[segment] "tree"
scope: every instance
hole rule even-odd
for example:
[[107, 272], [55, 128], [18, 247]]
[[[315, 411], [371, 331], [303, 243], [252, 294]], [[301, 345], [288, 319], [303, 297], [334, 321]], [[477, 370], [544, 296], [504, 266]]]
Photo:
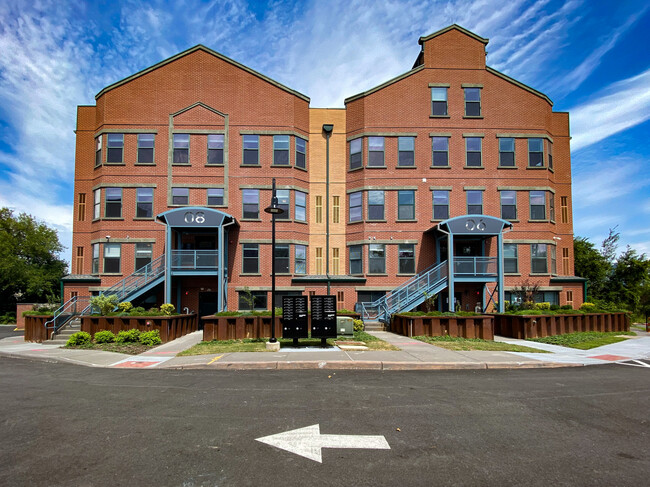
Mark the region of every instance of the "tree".
[[618, 246], [618, 242], [620, 238], [620, 232], [615, 232], [618, 225], [611, 229], [610, 227], [608, 237], [603, 240], [600, 253], [606, 260], [611, 266], [615, 263]]
[[[587, 279], [587, 291], [588, 295], [587, 300], [599, 299], [603, 299], [608, 276], [612, 270], [612, 265], [604, 255], [595, 248], [593, 243], [589, 242], [587, 238], [577, 236], [574, 240], [574, 259], [575, 275]], [[608, 238], [602, 243], [608, 242]]]
[[638, 255], [636, 251], [628, 246], [626, 250], [617, 260], [607, 280], [606, 287], [606, 300], [624, 305], [629, 309], [633, 311], [639, 310], [642, 291], [650, 280], [650, 261], [646, 258], [645, 254]]
[[60, 279], [65, 275], [67, 268], [66, 263], [58, 257], [57, 253], [63, 249], [56, 231], [35, 220], [32, 216], [22, 213], [16, 217], [9, 208], [0, 208], [0, 303], [6, 304], [15, 302], [17, 294], [23, 301], [44, 302], [50, 298], [58, 296]]

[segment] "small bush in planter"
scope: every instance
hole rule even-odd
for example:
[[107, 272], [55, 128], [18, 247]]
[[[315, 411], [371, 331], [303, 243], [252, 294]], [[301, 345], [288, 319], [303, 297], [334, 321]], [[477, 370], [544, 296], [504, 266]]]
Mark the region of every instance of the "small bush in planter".
[[137, 343], [141, 334], [140, 330], [136, 329], [132, 329], [125, 331], [120, 331], [116, 337], [115, 340], [116, 343]]
[[82, 331], [72, 334], [66, 344], [66, 346], [82, 346], [91, 344], [91, 334]]
[[364, 323], [362, 320], [358, 319], [354, 319], [353, 322], [353, 331], [355, 332], [359, 332], [364, 330]]
[[172, 315], [175, 311], [175, 307], [173, 304], [169, 303], [165, 303], [160, 306], [160, 310], [164, 315], [168, 316]]
[[596, 306], [594, 303], [586, 302], [581, 305], [580, 310], [587, 312], [593, 312], [596, 310]]
[[158, 345], [162, 343], [160, 336], [159, 330], [154, 330], [150, 331], [141, 333], [139, 339], [140, 343], [147, 346], [151, 346]]
[[94, 339], [95, 343], [99, 344], [108, 343], [112, 343], [116, 340], [115, 334], [108, 330], [103, 330], [96, 333], [95, 332]]
[[94, 308], [97, 308], [102, 316], [106, 316], [114, 310], [118, 305], [119, 300], [116, 295], [105, 296], [107, 295], [99, 295], [91, 298], [90, 303]]
[[127, 301], [118, 304], [118, 308], [120, 312], [125, 313], [129, 313], [133, 310], [133, 306], [131, 302]]

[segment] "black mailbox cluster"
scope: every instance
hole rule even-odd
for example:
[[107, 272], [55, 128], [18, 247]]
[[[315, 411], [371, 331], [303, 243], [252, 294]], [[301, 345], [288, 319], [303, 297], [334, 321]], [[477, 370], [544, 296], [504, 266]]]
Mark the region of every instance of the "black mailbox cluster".
[[283, 337], [291, 339], [308, 338], [308, 321], [307, 296], [282, 296], [283, 320]]
[[337, 337], [336, 304], [336, 297], [332, 295], [316, 296], [311, 296], [311, 312], [312, 338], [319, 338], [324, 339]]

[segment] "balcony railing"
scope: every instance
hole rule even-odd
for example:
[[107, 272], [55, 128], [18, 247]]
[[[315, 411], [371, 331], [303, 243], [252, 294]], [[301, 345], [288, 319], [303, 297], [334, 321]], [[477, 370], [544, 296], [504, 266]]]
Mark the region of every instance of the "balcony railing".
[[479, 277], [486, 276], [490, 277], [497, 276], [497, 257], [454, 257], [454, 275], [461, 277], [475, 276]]
[[172, 270], [218, 270], [219, 250], [172, 250], [171, 261], [171, 266]]

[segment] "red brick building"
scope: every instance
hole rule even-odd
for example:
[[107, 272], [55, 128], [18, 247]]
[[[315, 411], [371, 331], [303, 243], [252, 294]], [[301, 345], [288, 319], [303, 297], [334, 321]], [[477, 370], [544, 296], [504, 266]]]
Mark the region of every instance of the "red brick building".
[[522, 284], [539, 286], [536, 300], [579, 306], [583, 300], [583, 282], [573, 276], [571, 177], [568, 113], [552, 112], [552, 102], [543, 94], [485, 65], [487, 40], [455, 25], [419, 39], [422, 49], [411, 71], [346, 100], [346, 109], [309, 109], [309, 98], [203, 46], [197, 46], [103, 89], [96, 97], [96, 105], [78, 107], [72, 275], [65, 278], [64, 299], [108, 290], [145, 307], [171, 300], [177, 307], [208, 314], [217, 310], [249, 308], [252, 295], [255, 307], [270, 307], [271, 217], [263, 211], [271, 202], [271, 179], [276, 178], [279, 204], [286, 211], [277, 221], [277, 295], [335, 293], [342, 308], [388, 296], [383, 306], [409, 307], [436, 293], [440, 309], [448, 308], [451, 295], [462, 309], [490, 308], [493, 303], [515, 298], [511, 291]]

